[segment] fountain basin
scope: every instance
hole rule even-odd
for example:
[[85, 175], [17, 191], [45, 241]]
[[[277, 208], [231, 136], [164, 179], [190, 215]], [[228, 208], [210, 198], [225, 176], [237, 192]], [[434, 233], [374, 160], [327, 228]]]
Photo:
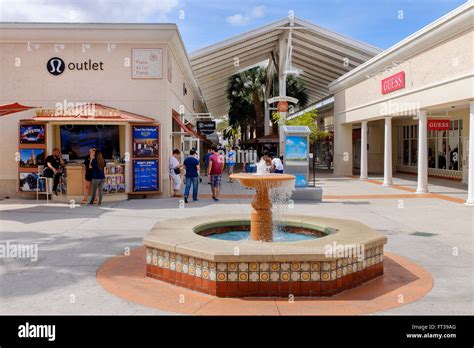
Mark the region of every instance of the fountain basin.
[[144, 239], [146, 250], [146, 276], [176, 285], [220, 297], [271, 296], [275, 297], [300, 296], [331, 296], [337, 293], [357, 286], [383, 274], [383, 247], [388, 239], [358, 221], [303, 216], [282, 217], [279, 223], [296, 233], [314, 233], [320, 237], [316, 239], [294, 242], [277, 242], [267, 243], [253, 240], [240, 242], [219, 240], [205, 237], [212, 234], [249, 228], [250, 224], [249, 218], [241, 214], [220, 219], [213, 217], [194, 217], [181, 220], [168, 220], [157, 223]]

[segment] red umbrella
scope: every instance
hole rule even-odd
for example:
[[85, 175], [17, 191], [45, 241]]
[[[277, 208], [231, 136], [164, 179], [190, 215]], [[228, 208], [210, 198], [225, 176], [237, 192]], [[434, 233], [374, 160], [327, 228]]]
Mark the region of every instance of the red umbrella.
[[37, 108], [35, 107], [25, 106], [18, 103], [12, 103], [14, 104], [1, 105], [0, 108], [0, 116], [4, 116], [6, 115], [24, 111], [34, 108]]

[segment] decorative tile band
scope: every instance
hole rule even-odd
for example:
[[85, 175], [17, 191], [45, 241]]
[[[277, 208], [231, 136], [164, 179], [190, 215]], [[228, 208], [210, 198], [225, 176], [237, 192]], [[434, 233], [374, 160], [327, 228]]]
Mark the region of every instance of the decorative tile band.
[[[269, 262], [213, 262], [153, 248], [146, 248], [147, 275], [177, 285], [219, 296], [286, 296], [290, 293], [303, 296], [318, 296], [331, 295], [345, 289], [359, 285], [363, 282], [383, 274], [383, 246], [366, 250], [362, 259], [350, 258], [340, 258], [336, 260], [311, 262], [307, 261]], [[235, 291], [227, 289], [237, 287]]]

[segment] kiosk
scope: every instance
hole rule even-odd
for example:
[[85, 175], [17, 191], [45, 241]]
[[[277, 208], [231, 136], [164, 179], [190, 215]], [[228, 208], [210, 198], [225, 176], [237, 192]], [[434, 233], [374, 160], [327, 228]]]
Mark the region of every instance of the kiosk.
[[309, 139], [310, 129], [306, 126], [282, 126], [281, 131], [282, 139], [280, 140], [281, 149], [280, 153], [283, 153], [284, 161], [285, 173], [291, 174], [296, 177], [295, 184], [295, 189], [293, 192], [292, 198], [296, 200], [311, 200], [322, 201], [322, 188], [318, 187], [308, 187], [309, 177]]
[[85, 172], [84, 161], [91, 147], [101, 150], [106, 160], [104, 194], [104, 201], [127, 200], [130, 194], [154, 194], [161, 193], [160, 161], [160, 126], [154, 119], [105, 106], [100, 104], [94, 104], [93, 110], [58, 113], [55, 109], [37, 109], [36, 116], [29, 120], [19, 121], [18, 152], [18, 190], [22, 193], [48, 193], [51, 189], [50, 185], [46, 185], [44, 180], [40, 180], [47, 155], [51, 154], [54, 148], [59, 148], [66, 163], [60, 183], [58, 196], [51, 195], [53, 200], [68, 203], [82, 201], [85, 191]]

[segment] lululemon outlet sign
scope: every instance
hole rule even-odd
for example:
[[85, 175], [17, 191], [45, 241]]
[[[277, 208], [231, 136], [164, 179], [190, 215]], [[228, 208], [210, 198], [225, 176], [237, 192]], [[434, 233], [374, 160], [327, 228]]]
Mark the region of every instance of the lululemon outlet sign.
[[82, 62], [66, 62], [62, 59], [58, 57], [54, 57], [49, 59], [46, 65], [47, 71], [51, 74], [56, 76], [62, 74], [65, 70], [76, 71], [95, 71], [104, 70], [103, 65], [105, 64], [101, 61], [95, 62], [90, 59], [86, 60]]

